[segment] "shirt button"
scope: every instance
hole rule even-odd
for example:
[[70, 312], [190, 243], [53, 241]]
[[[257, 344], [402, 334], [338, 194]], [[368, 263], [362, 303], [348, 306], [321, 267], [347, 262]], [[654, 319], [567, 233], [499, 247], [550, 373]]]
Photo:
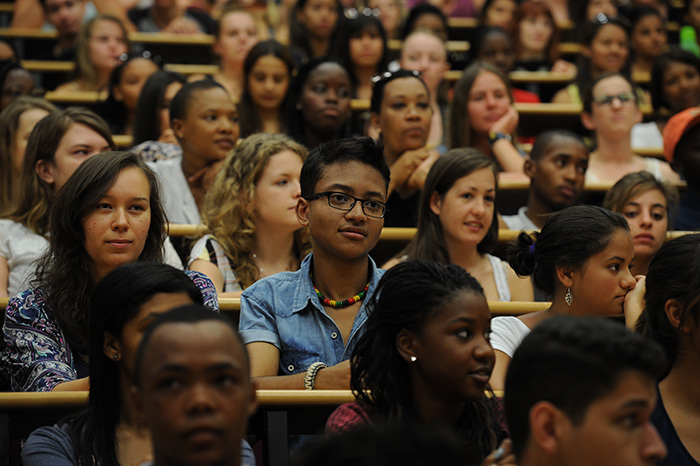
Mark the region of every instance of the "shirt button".
[[331, 335], [332, 339], [336, 339], [338, 335], [336, 332], [332, 332]]
[[295, 368], [294, 365], [289, 365], [288, 367], [288, 371], [293, 372]]

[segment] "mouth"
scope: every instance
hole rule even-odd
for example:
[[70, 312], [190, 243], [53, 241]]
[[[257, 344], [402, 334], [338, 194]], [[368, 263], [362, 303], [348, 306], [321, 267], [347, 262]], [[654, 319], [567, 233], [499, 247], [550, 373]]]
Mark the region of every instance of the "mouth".
[[224, 138], [215, 141], [216, 146], [220, 148], [225, 150], [229, 150], [233, 148], [235, 143], [233, 139], [228, 138]]
[[474, 371], [469, 372], [468, 375], [469, 377], [474, 379], [478, 382], [485, 385], [487, 384], [490, 378], [492, 371], [492, 367], [488, 366], [484, 366]]
[[471, 221], [473, 222], [465, 222], [464, 225], [465, 226], [469, 229], [476, 232], [481, 231], [483, 228], [483, 224], [480, 222]]
[[185, 434], [185, 439], [189, 442], [197, 444], [210, 444], [214, 442], [219, 440], [222, 436], [222, 431], [218, 428], [202, 426], [204, 427], [199, 427], [188, 430]]
[[635, 238], [634, 238], [636, 242], [646, 243], [650, 243], [654, 241], [655, 239], [653, 235], [647, 233], [643, 233], [635, 236]]
[[559, 188], [559, 193], [568, 198], [573, 198], [576, 194], [575, 190], [572, 188], [568, 186], [563, 186]]
[[419, 127], [410, 127], [412, 128], [407, 128], [404, 132], [405, 135], [409, 137], [423, 137], [424, 133], [423, 129]]
[[367, 235], [367, 231], [361, 228], [351, 227], [347, 227], [340, 230], [343, 235], [352, 239], [364, 239]]
[[124, 239], [118, 239], [114, 240], [107, 241], [107, 243], [112, 247], [118, 249], [124, 249], [129, 247], [132, 243], [132, 241]]

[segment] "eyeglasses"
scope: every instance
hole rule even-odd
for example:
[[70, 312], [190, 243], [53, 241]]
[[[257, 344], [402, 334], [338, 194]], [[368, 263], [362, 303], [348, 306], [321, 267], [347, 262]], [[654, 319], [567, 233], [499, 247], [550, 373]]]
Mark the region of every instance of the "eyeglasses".
[[380, 17], [381, 11], [377, 8], [370, 8], [366, 7], [360, 10], [355, 8], [351, 8], [344, 10], [344, 14], [347, 19], [357, 19], [361, 15], [368, 17]]
[[593, 97], [593, 101], [599, 105], [612, 105], [615, 99], [619, 100], [622, 105], [629, 102], [635, 101], [636, 97], [633, 92], [623, 92], [616, 95], [604, 95], [597, 97]]
[[152, 61], [158, 65], [160, 65], [163, 59], [158, 55], [154, 54], [148, 50], [144, 50], [141, 54], [135, 53], [125, 53], [121, 54], [118, 58], [121, 62], [126, 62], [132, 59], [138, 58], [142, 58], [147, 59]]
[[327, 196], [329, 206], [336, 209], [344, 211], [351, 211], [357, 202], [360, 202], [363, 213], [367, 216], [373, 218], [383, 218], [388, 208], [385, 203], [371, 199], [361, 199], [342, 192], [334, 192], [333, 191], [316, 193], [305, 199], [310, 202]]
[[423, 74], [419, 71], [415, 70], [408, 70], [399, 68], [401, 69], [393, 71], [387, 71], [381, 74], [373, 76], [371, 80], [374, 85], [382, 81], [388, 80], [394, 78], [395, 76], [400, 77], [414, 77], [421, 78]]

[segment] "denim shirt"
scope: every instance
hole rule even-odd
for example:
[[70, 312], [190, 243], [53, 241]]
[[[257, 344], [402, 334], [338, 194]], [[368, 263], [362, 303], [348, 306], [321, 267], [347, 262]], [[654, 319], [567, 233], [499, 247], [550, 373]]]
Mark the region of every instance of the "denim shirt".
[[371, 277], [367, 294], [355, 317], [347, 345], [344, 344], [341, 333], [333, 319], [328, 315], [315, 292], [309, 273], [311, 265], [312, 253], [302, 261], [300, 270], [293, 272], [282, 272], [258, 281], [244, 291], [241, 297], [239, 331], [244, 343], [261, 342], [269, 343], [280, 349], [280, 368], [279, 375], [288, 375], [303, 372], [314, 362], [321, 361], [330, 367], [350, 358], [352, 351], [363, 331], [368, 315], [366, 304], [373, 293], [384, 271], [377, 268], [373, 260], [369, 258]]

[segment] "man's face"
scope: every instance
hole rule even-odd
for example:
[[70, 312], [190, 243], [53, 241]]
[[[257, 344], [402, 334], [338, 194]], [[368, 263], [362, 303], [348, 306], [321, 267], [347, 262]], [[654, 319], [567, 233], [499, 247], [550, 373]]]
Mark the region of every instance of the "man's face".
[[77, 36], [79, 30], [85, 13], [85, 4], [84, 0], [46, 0], [45, 8], [47, 21], [57, 29], [60, 37], [73, 37]]
[[647, 375], [636, 371], [627, 371], [622, 374], [614, 391], [597, 400], [590, 405], [582, 422], [576, 427], [570, 422], [562, 424], [559, 464], [569, 466], [623, 466], [654, 465], [666, 456], [666, 449], [650, 419], [656, 400], [656, 390], [654, 381]]
[[243, 347], [231, 328], [217, 321], [204, 321], [195, 323], [165, 323], [152, 334], [150, 343], [142, 359], [141, 374], [141, 387], [136, 396], [137, 405], [152, 433], [156, 464], [176, 464], [220, 465], [237, 464], [240, 459], [240, 444], [245, 432], [248, 418], [255, 410], [255, 389], [249, 378], [249, 369]]
[[574, 204], [580, 195], [584, 186], [585, 174], [588, 164], [588, 151], [580, 142], [572, 139], [556, 137], [545, 147], [537, 161], [527, 161], [525, 172], [531, 179], [531, 186], [534, 194], [539, 197], [541, 202], [550, 207], [551, 211], [557, 211]]

